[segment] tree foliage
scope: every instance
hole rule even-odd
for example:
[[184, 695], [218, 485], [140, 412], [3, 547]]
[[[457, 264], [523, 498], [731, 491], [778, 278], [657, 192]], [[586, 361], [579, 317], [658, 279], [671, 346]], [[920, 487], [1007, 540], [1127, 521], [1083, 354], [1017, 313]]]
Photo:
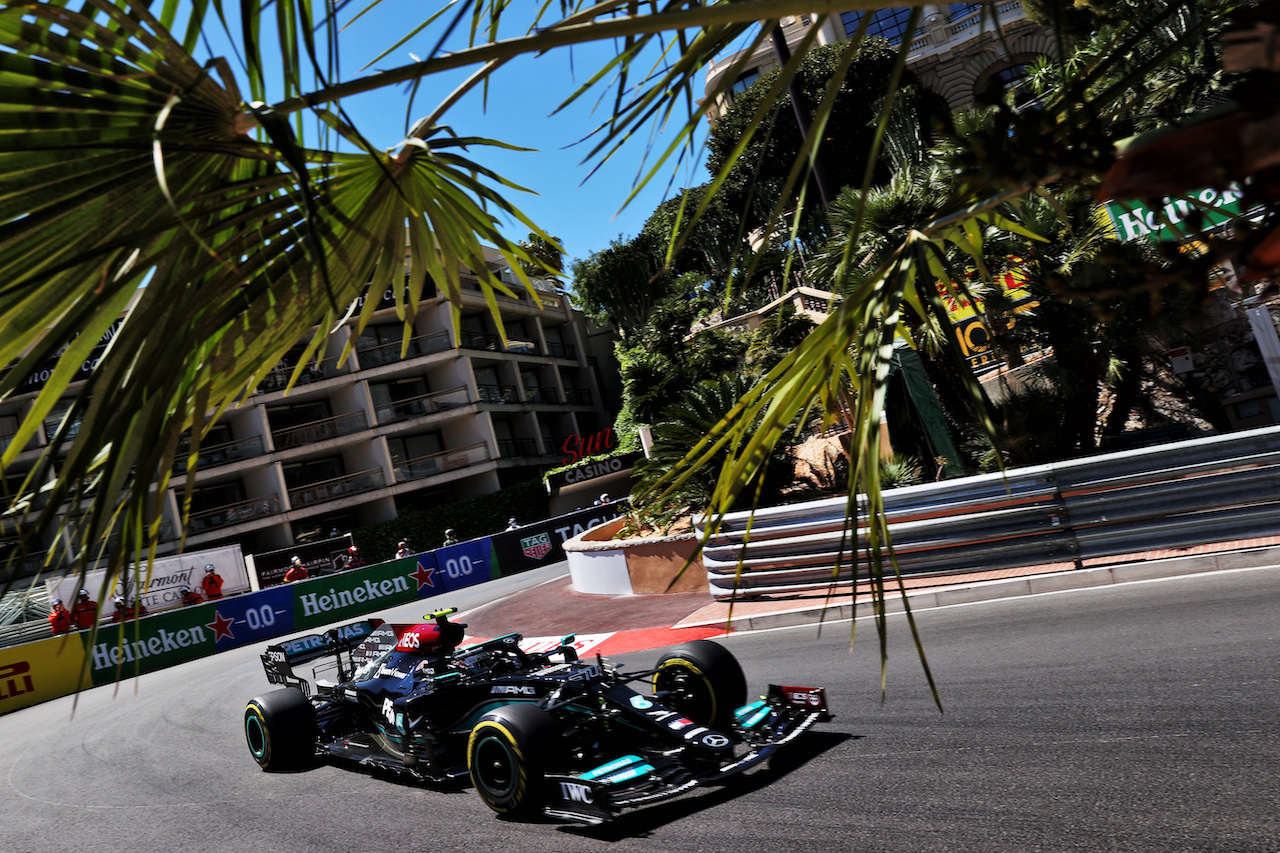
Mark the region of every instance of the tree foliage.
[[[874, 155], [873, 145], [885, 96], [889, 93], [898, 63], [897, 51], [879, 38], [864, 41], [843, 76], [843, 81], [830, 105], [821, 155], [832, 189], [863, 185], [870, 163], [871, 183], [880, 184], [890, 176], [889, 166]], [[802, 137], [794, 117], [791, 95], [783, 91], [772, 98], [765, 122], [733, 164], [718, 194], [721, 205], [738, 214], [748, 228], [756, 228], [767, 222], [793, 164], [802, 149]], [[737, 147], [755, 121], [762, 103], [771, 97], [781, 71], [774, 70], [734, 97], [728, 109], [718, 118], [708, 138], [707, 169], [715, 176], [734, 156]], [[798, 79], [812, 119], [824, 98], [827, 85], [837, 73], [846, 45], [834, 44], [810, 49], [799, 69]], [[923, 108], [918, 113], [921, 134], [932, 137], [934, 119], [944, 120], [948, 113], [945, 102], [932, 92], [918, 96]], [[915, 76], [908, 70], [902, 70], [897, 95], [916, 88]], [[811, 188], [807, 195], [809, 208], [817, 207], [821, 197]], [[794, 207], [801, 187], [794, 187], [787, 206]]]
[[[144, 0], [32, 0], [0, 7], [0, 111], [9, 119], [0, 126], [0, 316], [7, 334], [0, 341], [0, 399], [16, 393], [25, 377], [52, 360], [57, 364], [0, 459], [6, 481], [26, 479], [9, 503], [9, 522], [51, 566], [70, 558], [83, 568], [102, 558], [112, 573], [156, 551], [164, 514], [160, 500], [176, 461], [195, 479], [200, 437], [290, 348], [306, 340], [300, 373], [367, 287], [392, 289], [409, 321], [429, 280], [458, 305], [461, 268], [475, 271], [489, 304], [511, 288], [487, 272], [484, 246], [496, 247], [526, 290], [530, 251], [503, 235], [503, 220], [554, 243], [507, 198], [520, 188], [472, 158], [486, 147], [511, 145], [454, 132], [444, 120], [467, 90], [500, 82], [509, 61], [587, 42], [613, 43], [617, 53], [565, 100], [601, 96], [611, 107], [590, 140], [589, 162], [607, 161], [654, 122], [674, 128], [676, 140], [640, 166], [650, 178], [694, 141], [703, 97], [723, 96], [734, 75], [704, 94], [702, 69], [724, 51], [760, 47], [780, 17], [813, 14], [815, 30], [840, 10], [880, 8], [859, 0], [680, 0], [656, 6], [627, 2], [524, 4], [469, 0], [427, 10], [412, 36], [434, 45], [422, 60], [349, 78], [338, 71], [344, 8], [288, 0], [149, 4]], [[850, 484], [866, 494], [869, 519], [858, 545], [875, 556], [890, 544], [879, 493], [878, 430], [893, 343], [907, 327], [946, 317], [938, 284], [991, 279], [983, 245], [999, 232], [1037, 238], [1011, 213], [1022, 199], [1065, 185], [1123, 198], [1181, 194], [1216, 182], [1251, 179], [1245, 202], [1262, 205], [1263, 218], [1231, 240], [1214, 240], [1201, 258], [1170, 259], [1160, 275], [1200, 276], [1219, 257], [1241, 257], [1251, 277], [1280, 268], [1280, 217], [1272, 179], [1276, 70], [1238, 38], [1229, 59], [1251, 84], [1231, 90], [1241, 103], [1221, 117], [1116, 150], [1116, 133], [1175, 117], [1179, 58], [1214, 38], [1234, 4], [1114, 0], [1124, 11], [1087, 56], [1060, 49], [1055, 82], [1030, 109], [1007, 101], [995, 106], [978, 131], [956, 142], [954, 192], [931, 221], [910, 229], [868, 269], [846, 251], [834, 267], [844, 297], [825, 322], [793, 348], [636, 498], [662, 505], [709, 466], [720, 466], [707, 508], [713, 521], [757, 482], [775, 446], [800, 423], [848, 415], [853, 428]], [[807, 170], [786, 141], [777, 99], [813, 42], [803, 42], [750, 112], [743, 97], [717, 129], [712, 185], [752, 228], [789, 205]], [[911, 40], [891, 51], [855, 40], [831, 52], [835, 87], [807, 83], [818, 140], [838, 144], [853, 172], [838, 180], [866, 193], [886, 176], [867, 172], [909, 77], [889, 84], [892, 64], [905, 65]], [[655, 247], [610, 247], [636, 263], [593, 262], [583, 273], [639, 285], [621, 294], [595, 293], [590, 303], [631, 333], [655, 306], [679, 295], [665, 268], [672, 244], [665, 233]], [[366, 140], [342, 109], [343, 98], [407, 84], [416, 96], [457, 68], [472, 72], [392, 142]], [[99, 339], [113, 340], [33, 467], [16, 467], [29, 439], [57, 405]], [[194, 54], [212, 29], [225, 29], [242, 67]], [[1266, 6], [1242, 13], [1239, 24], [1254, 36], [1274, 23]], [[706, 193], [679, 221], [691, 235], [711, 208]], [[893, 563], [870, 559], [879, 603]], [[1047, 18], [1061, 33], [1065, 1], [1047, 0]], [[373, 299], [353, 319], [352, 342], [373, 313]], [[854, 80], [883, 80], [872, 89], [844, 89]], [[863, 240], [856, 216], [846, 246]]]

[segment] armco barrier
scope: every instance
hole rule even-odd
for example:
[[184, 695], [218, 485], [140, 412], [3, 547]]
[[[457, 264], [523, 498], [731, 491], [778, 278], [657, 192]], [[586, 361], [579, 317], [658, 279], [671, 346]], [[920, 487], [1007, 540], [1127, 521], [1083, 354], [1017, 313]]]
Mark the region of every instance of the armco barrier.
[[[882, 495], [898, 568], [905, 574], [952, 573], [1042, 565], [1275, 535], [1280, 529], [1280, 426], [1024, 468], [886, 491]], [[846, 500], [842, 498], [728, 514], [702, 553], [713, 595], [721, 599], [814, 590], [866, 576], [866, 554], [854, 550], [864, 548], [868, 521], [865, 498], [859, 497], [857, 542], [846, 528]], [[700, 532], [705, 532], [705, 519], [696, 520]]]
[[228, 650], [455, 591], [563, 559], [562, 543], [592, 525], [621, 513], [621, 502], [534, 523], [517, 531], [476, 539], [409, 557], [166, 612], [120, 625], [102, 625], [95, 636], [85, 631], [0, 649], [0, 714], [68, 694], [81, 687], [106, 684]]

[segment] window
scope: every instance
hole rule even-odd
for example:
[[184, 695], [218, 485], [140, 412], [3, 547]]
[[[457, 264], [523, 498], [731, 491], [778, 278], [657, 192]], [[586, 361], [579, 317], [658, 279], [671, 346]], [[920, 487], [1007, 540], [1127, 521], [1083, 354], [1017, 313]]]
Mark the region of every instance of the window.
[[382, 383], [370, 383], [369, 388], [375, 409], [392, 405], [404, 401], [422, 397], [429, 393], [429, 386], [423, 377], [411, 377]]
[[290, 490], [306, 485], [341, 478], [346, 472], [341, 456], [334, 456], [320, 459], [311, 459], [301, 462], [286, 464], [282, 466], [286, 487]]
[[192, 493], [191, 510], [193, 515], [225, 507], [242, 502], [246, 499], [245, 491], [240, 481], [236, 480], [226, 483], [197, 489]]
[[418, 435], [402, 437], [387, 437], [387, 445], [393, 464], [397, 465], [442, 452], [445, 448], [439, 432], [431, 432]]
[[989, 76], [985, 85], [994, 89], [1003, 95], [1010, 92], [1014, 93], [1014, 106], [1019, 107], [1026, 106], [1035, 100], [1035, 96], [1029, 86], [1025, 85], [1027, 80], [1027, 64], [1013, 64]]
[[[866, 32], [866, 37], [882, 37], [892, 44], [898, 44], [908, 36], [906, 29], [912, 11], [910, 7], [901, 7], [876, 10]], [[851, 36], [856, 32], [860, 24], [863, 12], [859, 11], [852, 11], [841, 14], [847, 36]]]
[[330, 417], [332, 413], [327, 400], [322, 399], [316, 401], [270, 407], [267, 411], [269, 423], [273, 433], [292, 427], [324, 420]]
[[749, 88], [761, 77], [759, 68], [754, 68], [743, 72], [737, 79], [730, 88], [730, 97]]
[[[64, 418], [72, 407], [74, 401], [70, 398], [63, 398], [53, 405], [43, 422], [46, 441], [51, 441], [58, 430]], [[67, 439], [73, 439], [78, 432], [80, 420], [78, 419], [69, 425]]]
[[18, 431], [19, 423], [19, 418], [15, 415], [5, 415], [0, 417], [0, 450], [6, 449]]

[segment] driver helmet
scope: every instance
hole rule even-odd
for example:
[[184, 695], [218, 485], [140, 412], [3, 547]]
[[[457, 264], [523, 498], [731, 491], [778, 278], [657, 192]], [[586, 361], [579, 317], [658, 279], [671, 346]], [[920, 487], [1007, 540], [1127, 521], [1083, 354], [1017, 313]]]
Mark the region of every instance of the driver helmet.
[[301, 559], [296, 555], [291, 557], [291, 564], [297, 565], [301, 563]]
[[349, 553], [353, 554], [358, 553], [358, 546], [352, 545], [347, 549]]
[[52, 606], [55, 607], [62, 605], [63, 601], [59, 598], [55, 598], [52, 602]]
[[84, 598], [89, 598], [89, 592], [85, 589], [82, 588], [79, 592], [77, 596]]
[[114, 603], [116, 607], [125, 607], [125, 600], [122, 596], [118, 596], [114, 598]]
[[214, 573], [215, 569], [214, 565], [208, 563], [203, 570], [207, 573]]
[[180, 593], [186, 593], [191, 591], [191, 587], [185, 584], [180, 587]]

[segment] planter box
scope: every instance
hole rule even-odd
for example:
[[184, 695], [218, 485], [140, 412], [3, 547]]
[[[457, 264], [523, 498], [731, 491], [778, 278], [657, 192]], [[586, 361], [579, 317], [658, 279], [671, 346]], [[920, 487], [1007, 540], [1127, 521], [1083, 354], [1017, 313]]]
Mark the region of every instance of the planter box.
[[564, 543], [573, 588], [578, 592], [611, 595], [636, 595], [674, 593], [704, 592], [710, 589], [706, 571], [699, 556], [679, 575], [687, 560], [697, 551], [698, 535], [694, 532], [669, 536], [642, 537], [624, 540], [611, 539], [627, 522], [623, 516], [592, 528]]

